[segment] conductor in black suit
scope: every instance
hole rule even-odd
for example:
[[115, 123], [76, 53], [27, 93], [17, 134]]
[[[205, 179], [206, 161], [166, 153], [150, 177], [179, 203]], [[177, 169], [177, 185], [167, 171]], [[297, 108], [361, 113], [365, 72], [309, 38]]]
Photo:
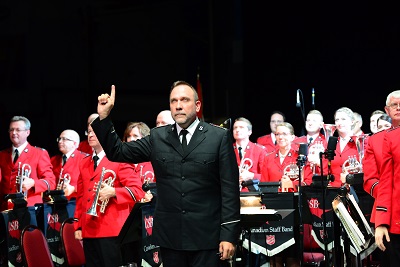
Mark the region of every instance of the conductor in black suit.
[[230, 131], [201, 121], [196, 117], [196, 112], [200, 110], [201, 105], [196, 91], [192, 85], [183, 81], [178, 81], [172, 84], [169, 98], [170, 108], [175, 124], [159, 127], [152, 129], [150, 135], [135, 142], [121, 142], [115, 131], [109, 115], [114, 105], [115, 99], [115, 86], [111, 86], [111, 95], [103, 94], [98, 97], [98, 111], [99, 117], [92, 123], [92, 127], [96, 134], [109, 159], [113, 161], [135, 163], [151, 161], [157, 180], [157, 192], [158, 196], [154, 216], [153, 235], [156, 244], [160, 246], [161, 256], [165, 267], [175, 266], [211, 267], [220, 265], [219, 259], [223, 260], [231, 258], [234, 254], [240, 231], [240, 200], [238, 182], [239, 175], [235, 156], [232, 144], [233, 140]]

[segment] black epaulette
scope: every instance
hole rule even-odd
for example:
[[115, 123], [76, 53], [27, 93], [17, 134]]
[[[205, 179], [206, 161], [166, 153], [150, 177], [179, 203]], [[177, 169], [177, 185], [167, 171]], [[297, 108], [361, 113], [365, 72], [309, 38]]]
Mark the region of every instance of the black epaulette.
[[214, 123], [209, 123], [210, 125], [221, 129], [227, 130], [229, 129], [222, 127], [224, 126], [213, 124]]
[[400, 128], [400, 126], [396, 126], [396, 127], [391, 128], [385, 131], [390, 132], [399, 128]]

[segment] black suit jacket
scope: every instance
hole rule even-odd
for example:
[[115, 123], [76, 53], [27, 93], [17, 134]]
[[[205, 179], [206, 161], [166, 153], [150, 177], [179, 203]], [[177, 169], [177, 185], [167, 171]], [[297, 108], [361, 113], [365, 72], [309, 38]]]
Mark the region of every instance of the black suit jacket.
[[235, 244], [238, 240], [240, 231], [240, 198], [238, 180], [239, 175], [234, 152], [232, 145], [233, 141], [230, 131], [204, 122], [199, 123], [184, 154], [178, 137], [175, 125], [169, 125], [152, 129], [150, 135], [134, 142], [121, 142], [110, 119], [101, 120], [97, 119], [91, 124], [108, 158], [113, 161], [136, 163], [140, 162], [151, 161], [157, 180], [157, 200], [154, 218], [153, 236], [158, 246], [179, 250], [202, 250], [218, 248], [219, 241], [228, 241]]

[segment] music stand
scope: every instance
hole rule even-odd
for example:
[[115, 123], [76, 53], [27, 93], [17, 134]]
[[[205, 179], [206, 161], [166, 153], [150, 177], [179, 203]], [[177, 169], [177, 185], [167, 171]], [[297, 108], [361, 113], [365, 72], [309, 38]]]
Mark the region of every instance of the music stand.
[[140, 240], [142, 237], [141, 231], [142, 223], [142, 213], [141, 211], [142, 207], [147, 206], [151, 206], [151, 202], [144, 203], [138, 202], [134, 204], [134, 206], [124, 224], [120, 231], [119, 235], [117, 237], [117, 241], [120, 245]]
[[294, 211], [294, 209], [284, 209], [280, 210], [268, 209], [263, 208], [262, 203], [262, 192], [240, 192], [241, 203], [241, 207], [240, 211], [242, 232], [248, 233], [248, 250], [249, 266], [252, 266], [251, 259], [251, 228], [260, 227], [268, 221], [277, 221], [281, 220]]

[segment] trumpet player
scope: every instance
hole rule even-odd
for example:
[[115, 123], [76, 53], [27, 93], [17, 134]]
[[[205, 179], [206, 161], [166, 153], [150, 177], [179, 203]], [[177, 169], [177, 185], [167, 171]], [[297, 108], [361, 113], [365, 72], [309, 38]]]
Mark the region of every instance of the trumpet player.
[[[381, 182], [381, 175], [382, 171], [381, 168], [383, 160], [383, 153], [382, 149], [386, 130], [380, 131], [378, 130], [375, 134], [371, 135], [368, 141], [363, 162], [364, 178], [364, 182], [363, 186], [365, 191], [371, 195], [375, 199], [371, 214], [370, 222], [378, 227], [380, 224], [376, 224], [376, 214], [379, 212], [376, 210], [378, 199], [377, 201], [378, 195], [382, 187]], [[400, 89], [392, 92], [386, 97], [385, 110], [386, 113], [375, 115], [378, 118], [383, 115], [387, 115], [391, 120], [392, 128], [400, 127], [400, 119], [398, 107], [396, 103], [400, 103]], [[375, 232], [375, 238], [380, 249], [384, 249], [384, 242], [387, 246], [386, 240], [383, 240], [383, 232], [384, 228], [380, 227], [378, 231]], [[388, 259], [389, 261], [389, 255], [387, 250], [384, 252], [377, 250], [378, 258], [380, 260], [381, 266], [389, 266]], [[391, 189], [383, 189], [384, 195], [391, 192]], [[379, 211], [380, 215], [387, 213], [385, 212]], [[375, 120], [375, 125], [377, 126], [377, 120]], [[380, 204], [380, 206], [384, 206], [387, 204]], [[374, 253], [371, 257], [375, 257]], [[382, 218], [386, 219], [383, 215]]]
[[83, 241], [83, 245], [86, 262], [86, 267], [95, 266], [119, 266], [123, 264], [120, 245], [117, 241], [117, 237], [130, 212], [130, 207], [132, 206], [142, 198], [142, 191], [140, 181], [133, 179], [134, 171], [132, 164], [119, 163], [109, 161], [104, 151], [90, 125], [88, 127], [88, 140], [90, 145], [93, 149], [93, 154], [84, 158], [79, 165], [79, 172], [75, 216], [79, 220], [75, 224], [75, 238]]
[[[342, 107], [335, 111], [334, 119], [338, 136], [338, 143], [335, 152], [335, 156], [331, 163], [332, 173], [334, 177], [334, 181], [330, 182], [330, 186], [336, 187], [340, 187], [346, 183], [346, 178], [349, 173], [353, 171], [351, 168], [347, 168], [347, 165], [349, 165], [349, 159], [353, 159], [360, 163], [360, 159], [355, 138], [351, 138], [354, 136], [353, 129], [355, 120], [353, 111], [349, 108], [345, 107]], [[356, 193], [351, 185], [350, 191], [354, 196], [357, 199]]]
[[[233, 145], [235, 151], [237, 163], [239, 168], [239, 185], [243, 185], [250, 181], [256, 182], [260, 180], [261, 176], [261, 169], [264, 159], [266, 152], [263, 147], [250, 141], [249, 139], [252, 132], [252, 126], [251, 122], [247, 119], [243, 117], [240, 117], [235, 120], [233, 127], [233, 135], [235, 142]], [[248, 186], [241, 186], [243, 192], [254, 191], [254, 187], [250, 182]]]
[[[31, 214], [31, 219], [36, 218], [34, 207], [35, 203], [43, 203], [42, 197], [42, 193], [55, 188], [55, 177], [53, 173], [49, 155], [45, 149], [33, 146], [27, 140], [30, 134], [31, 123], [26, 117], [20, 116], [15, 116], [11, 118], [8, 131], [12, 146], [9, 148], [0, 151], [0, 168], [2, 176], [0, 183], [0, 199], [3, 200], [5, 195], [19, 192], [26, 195], [27, 204]], [[1, 201], [0, 211], [8, 209], [12, 207], [12, 203], [5, 201]], [[25, 171], [21, 171], [23, 166], [29, 169], [29, 177], [25, 177]], [[17, 179], [19, 170], [21, 175], [24, 179]], [[21, 183], [20, 185], [17, 181]]]
[[58, 148], [61, 153], [51, 157], [51, 163], [53, 167], [53, 172], [57, 180], [57, 184], [56, 189], [64, 191], [64, 194], [68, 200], [67, 208], [69, 216], [72, 218], [75, 210], [76, 202], [77, 182], [79, 175], [79, 165], [81, 161], [84, 157], [88, 156], [89, 154], [79, 151], [78, 148], [80, 141], [79, 135], [76, 131], [69, 129], [62, 131], [60, 135], [56, 140]]

